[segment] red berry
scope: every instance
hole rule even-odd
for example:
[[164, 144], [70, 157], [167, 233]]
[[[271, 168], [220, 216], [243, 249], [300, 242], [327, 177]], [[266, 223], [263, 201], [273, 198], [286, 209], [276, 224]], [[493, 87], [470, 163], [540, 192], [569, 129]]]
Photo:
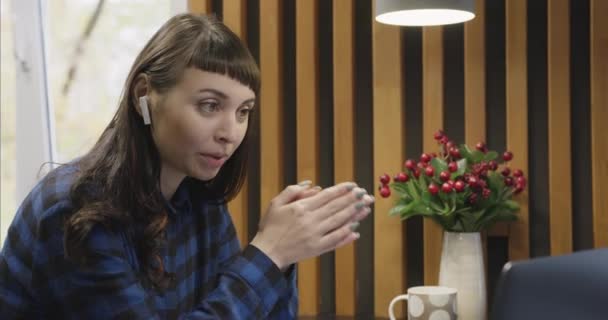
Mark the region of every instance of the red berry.
[[420, 177], [420, 173], [421, 173], [419, 169], [415, 169], [413, 173], [415, 177], [415, 178], [419, 178]]
[[472, 176], [470, 178], [469, 176], [468, 183], [470, 187], [475, 187], [477, 186], [479, 181], [476, 177]]
[[439, 187], [436, 184], [432, 183], [428, 186], [428, 190], [432, 195], [436, 195], [439, 191]]
[[440, 143], [444, 145], [448, 143], [449, 142], [449, 138], [447, 136], [443, 136], [439, 141]]
[[452, 192], [452, 185], [450, 185], [450, 184], [446, 182], [442, 184], [442, 190], [444, 193], [448, 193]]
[[423, 153], [420, 157], [420, 161], [425, 163], [429, 163], [427, 162], [431, 161], [431, 156], [429, 154], [425, 153]]
[[442, 172], [441, 172], [439, 176], [441, 180], [445, 182], [449, 180], [450, 178], [450, 173], [448, 171], [444, 171]]
[[434, 174], [434, 168], [432, 166], [428, 166], [427, 168], [426, 166], [425, 173], [428, 177], [432, 177]]
[[463, 192], [465, 188], [465, 184], [464, 182], [459, 180], [454, 183], [454, 189], [458, 192]]
[[423, 169], [427, 167], [428, 165], [429, 167], [429, 164], [424, 162], [419, 162], [417, 165], [417, 166], [419, 169]]
[[485, 152], [486, 150], [486, 146], [484, 142], [478, 142], [476, 145], [476, 149], [482, 152]]
[[515, 194], [518, 194], [522, 192], [524, 188], [525, 187], [517, 186], [516, 187], [514, 191]]
[[438, 155], [434, 152], [430, 154], [432, 158], [436, 158], [437, 156]]
[[380, 179], [381, 184], [385, 185], [389, 183], [390, 182], [390, 178], [388, 174], [384, 173], [386, 174], [381, 175], [379, 179]]
[[502, 175], [506, 177], [510, 175], [511, 172], [509, 168], [507, 167], [505, 167], [501, 172]]
[[387, 186], [385, 186], [380, 189], [380, 195], [384, 198], [386, 198], [390, 196], [391, 192], [389, 187]]
[[458, 159], [462, 158], [461, 157], [461, 154], [458, 148], [454, 147], [452, 147], [449, 152], [452, 157]]
[[514, 183], [513, 178], [511, 177], [505, 177], [504, 182], [506, 186], [512, 186]]
[[456, 162], [451, 162], [448, 164], [448, 168], [450, 172], [456, 172], [458, 170], [458, 166]]
[[508, 151], [505, 151], [503, 154], [503, 160], [505, 161], [509, 161], [513, 159], [513, 155], [512, 152]]
[[477, 186], [481, 188], [485, 188], [487, 185], [486, 181], [482, 179], [479, 179], [478, 183], [477, 181]]
[[468, 201], [470, 204], [474, 204], [476, 203], [478, 198], [477, 194], [473, 193], [469, 196]]
[[444, 137], [444, 132], [441, 130], [437, 130], [439, 131], [435, 132], [434, 137], [435, 140], [439, 140]]
[[403, 172], [401, 172], [397, 174], [394, 179], [399, 182], [407, 182], [409, 180], [409, 176]]
[[405, 162], [405, 167], [410, 170], [414, 170], [416, 166], [416, 165], [415, 161], [414, 161], [410, 159]]
[[482, 197], [485, 199], [489, 198], [490, 194], [491, 194], [491, 190], [489, 189], [483, 189], [482, 192]]
[[493, 160], [491, 161], [490, 161], [488, 165], [489, 169], [493, 171], [497, 170], [498, 166], [497, 162]]
[[514, 169], [513, 176], [518, 177], [524, 176], [523, 175], [523, 171], [519, 169], [516, 169], [515, 171]]
[[522, 176], [520, 176], [515, 179], [516, 186], [521, 186], [525, 188], [526, 184], [527, 184], [527, 180]]

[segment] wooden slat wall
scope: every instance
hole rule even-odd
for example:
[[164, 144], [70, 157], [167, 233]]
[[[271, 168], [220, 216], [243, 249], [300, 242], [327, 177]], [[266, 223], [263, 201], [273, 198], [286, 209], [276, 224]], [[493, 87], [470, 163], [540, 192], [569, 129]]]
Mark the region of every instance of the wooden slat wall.
[[[439, 129], [443, 128], [443, 91], [443, 29], [440, 27], [425, 27], [423, 31], [423, 48], [422, 48], [423, 60], [423, 149], [433, 153], [437, 148], [437, 144], [432, 135]], [[437, 224], [425, 218], [424, 225], [424, 264], [425, 268], [424, 279], [424, 283], [428, 285], [434, 285], [438, 284], [439, 268], [443, 235], [443, 231]]]
[[[317, 68], [318, 64], [317, 17], [317, 0], [296, 1], [296, 76], [297, 90], [296, 94], [297, 116], [297, 175], [299, 180], [309, 179], [313, 181], [319, 181], [319, 159], [318, 155], [319, 149], [318, 135], [314, 134], [318, 131], [318, 109], [319, 105], [318, 88], [318, 73]], [[299, 309], [301, 315], [316, 315], [319, 311], [320, 263], [319, 258], [312, 258], [300, 263], [298, 271], [300, 294], [300, 302]]]
[[206, 14], [211, 12], [212, 10], [212, 0], [188, 0], [188, 7], [189, 11], [194, 13], [201, 14]]
[[261, 164], [260, 185], [260, 209], [263, 214], [269, 203], [283, 188], [284, 166], [282, 159], [283, 149], [282, 129], [283, 117], [282, 107], [283, 103], [282, 64], [282, 38], [281, 27], [282, 21], [281, 0], [267, 0], [260, 2], [260, 29], [259, 33], [260, 43], [261, 95], [260, 100], [260, 152]]
[[608, 179], [608, 140], [606, 136], [605, 122], [608, 117], [608, 23], [608, 2], [603, 0], [591, 0], [591, 31], [591, 55], [590, 59], [591, 81], [591, 127], [592, 149], [593, 211], [593, 221], [594, 243], [596, 247], [608, 247], [608, 188], [605, 183]]
[[[248, 203], [247, 199], [248, 189], [248, 181], [246, 181], [238, 195], [228, 204], [229, 210], [231, 214], [241, 246], [245, 246], [247, 244], [248, 236], [248, 232], [247, 228], [248, 224]], [[245, 0], [233, 0], [225, 3], [223, 7], [223, 22], [244, 41], [246, 41], [246, 33], [245, 29], [246, 23], [246, 5]]]
[[[527, 65], [526, 50], [527, 46], [526, 29], [527, 25], [526, 0], [508, 0], [506, 4], [506, 85], [507, 147], [516, 155], [510, 164], [514, 168], [521, 168], [526, 174], [528, 166], [528, 157], [527, 102]], [[519, 220], [510, 225], [509, 240], [509, 259], [525, 259], [529, 257], [529, 235], [527, 189], [525, 189], [518, 198], [521, 208], [519, 214]]]
[[552, 255], [566, 254], [572, 252], [572, 224], [571, 177], [571, 149], [569, 143], [563, 143], [570, 140], [570, 62], [569, 23], [570, 15], [569, 0], [553, 0], [548, 2], [548, 73], [547, 77], [548, 85], [548, 120], [549, 142], [549, 197], [551, 250]]
[[[319, 52], [319, 0], [223, 0], [219, 9], [213, 7], [214, 1], [188, 0], [190, 11], [198, 13], [220, 13], [227, 25], [243, 38], [254, 31], [262, 77], [260, 104], [260, 173], [229, 206], [240, 238], [245, 244], [249, 217], [247, 198], [259, 189], [260, 210], [263, 215], [269, 203], [285, 186], [287, 175], [294, 172], [299, 180], [310, 179], [319, 184], [319, 140], [333, 138], [333, 169], [335, 182], [355, 180], [362, 174], [373, 175], [376, 189], [378, 176], [386, 172], [392, 175], [401, 170], [408, 146], [422, 144], [424, 152], [433, 152], [438, 149], [431, 135], [448, 122], [451, 127], [463, 129], [465, 142], [471, 145], [483, 140], [506, 141], [506, 148], [516, 154], [510, 168], [519, 168], [535, 180], [537, 193], [547, 185], [546, 193], [537, 198], [527, 190], [516, 198], [521, 206], [519, 222], [501, 224], [488, 231], [487, 243], [498, 248], [508, 239], [508, 255], [488, 252], [494, 262], [509, 259], [526, 259], [531, 257], [530, 234], [540, 230], [549, 237], [550, 254], [564, 254], [575, 250], [575, 237], [584, 243], [580, 230], [593, 230], [594, 247], [608, 247], [608, 188], [604, 183], [608, 178], [608, 143], [603, 129], [604, 119], [608, 119], [608, 3], [603, 0], [585, 0], [589, 5], [589, 56], [589, 88], [577, 86], [570, 79], [571, 67], [580, 65], [573, 59], [582, 52], [571, 45], [572, 0], [547, 0], [546, 57], [539, 57], [538, 45], [533, 48], [535, 59], [546, 59], [546, 78], [530, 78], [528, 33], [538, 26], [528, 24], [528, 8], [534, 0], [503, 0], [504, 8], [486, 0], [477, 0], [476, 19], [464, 25], [464, 71], [445, 71], [444, 44], [450, 34], [441, 27], [423, 28], [421, 45], [403, 46], [408, 41], [421, 41], [402, 36], [403, 29], [373, 22], [373, 4], [368, 7], [351, 0], [332, 0], [332, 52]], [[388, 217], [387, 213], [394, 200], [377, 198], [373, 215], [373, 240], [373, 261], [364, 261], [357, 245], [351, 245], [337, 251], [335, 257], [335, 285], [335, 314], [352, 317], [361, 309], [361, 298], [368, 302], [373, 294], [373, 314], [387, 318], [386, 306], [394, 295], [405, 292], [407, 283], [437, 284], [443, 231], [430, 221], [424, 221], [421, 243], [406, 243], [406, 230], [396, 217]], [[321, 272], [319, 259], [311, 259], [299, 264], [300, 315], [318, 315], [321, 311]], [[333, 62], [333, 108], [319, 111], [319, 56], [326, 58], [331, 55]], [[451, 84], [444, 79], [458, 79], [463, 72], [464, 123], [459, 126], [444, 117], [454, 90], [447, 94], [443, 87]], [[490, 7], [505, 17], [505, 55], [488, 54], [492, 39], [486, 31], [496, 23], [485, 18]], [[538, 131], [540, 127], [528, 121], [540, 101], [546, 101], [546, 142], [548, 156], [528, 148], [545, 141], [530, 138], [529, 128]], [[575, 155], [571, 143], [571, 137], [584, 141], [589, 138], [588, 160], [591, 173], [588, 178], [571, 179]], [[577, 184], [591, 185], [592, 212], [578, 212], [573, 206]], [[283, 17], [286, 11], [283, 6], [295, 7], [295, 51], [284, 50], [285, 32], [291, 31]], [[407, 66], [405, 57], [422, 57], [421, 71], [411, 71], [414, 80], [419, 72], [423, 88], [418, 92], [403, 81], [406, 70], [417, 70], [417, 66]], [[577, 109], [586, 107], [591, 111], [586, 133], [570, 132], [570, 125]], [[407, 253], [411, 246], [423, 253], [424, 273], [406, 278], [411, 260]], [[355, 126], [362, 105], [359, 99], [372, 96], [373, 120], [362, 129]], [[283, 124], [289, 114], [283, 111], [285, 101], [295, 101], [297, 129], [293, 138]], [[321, 112], [333, 112], [333, 137], [320, 136], [319, 123]], [[360, 17], [358, 9], [366, 11], [371, 28], [371, 48], [366, 48], [367, 35], [356, 32]], [[363, 144], [373, 150], [373, 164], [362, 166], [354, 156]], [[548, 198], [549, 220], [538, 219], [543, 213], [530, 206], [529, 199]], [[529, 175], [531, 153], [535, 164], [546, 160], [549, 175]], [[406, 111], [415, 110], [417, 101], [422, 102], [422, 128], [417, 129]], [[258, 10], [259, 30], [246, 30], [248, 10]], [[295, 92], [286, 90], [290, 69], [283, 64], [295, 60]], [[487, 124], [496, 122], [495, 112], [505, 112], [505, 129], [497, 129]], [[497, 92], [497, 84], [505, 93], [504, 109], [490, 93]], [[292, 152], [298, 167], [291, 170], [292, 163], [285, 163], [285, 152]], [[534, 83], [547, 86], [546, 96], [538, 100], [543, 90], [529, 90]], [[360, 293], [360, 284], [373, 284], [373, 293]], [[576, 94], [579, 104], [588, 97], [590, 105], [574, 105], [571, 101]], [[505, 63], [504, 73], [486, 62], [501, 63]], [[530, 226], [530, 216], [548, 224]], [[295, 141], [297, 145], [293, 151], [287, 150], [286, 142]], [[405, 135], [406, 130], [420, 130], [420, 136]], [[360, 69], [366, 63], [371, 64], [371, 75]], [[536, 39], [544, 35], [543, 31], [535, 33]], [[361, 86], [369, 80], [372, 87]], [[325, 313], [333, 307], [324, 305]], [[414, 48], [414, 52], [406, 52], [405, 48]], [[370, 61], [365, 60], [371, 51]]]
[[[372, 57], [373, 65], [373, 126], [374, 176], [378, 177], [385, 173], [391, 174], [402, 170], [404, 161], [403, 122], [402, 108], [403, 95], [401, 59], [400, 29], [377, 23], [373, 23], [372, 27], [373, 41]], [[374, 277], [375, 289], [374, 294], [375, 306], [387, 306], [393, 297], [405, 291], [405, 272], [404, 255], [405, 239], [402, 226], [395, 217], [390, 217], [386, 214], [390, 209], [392, 202], [384, 201], [377, 201], [375, 205], [374, 226]], [[376, 316], [386, 316], [385, 308], [380, 307], [376, 309]], [[396, 308], [396, 316], [401, 316], [403, 311], [400, 307]], [[375, 179], [376, 190], [379, 186], [379, 181]]]
[[[354, 87], [355, 83], [354, 74], [354, 6], [352, 0], [334, 0], [333, 5], [333, 59], [334, 89], [334, 176], [335, 182], [348, 181], [354, 181], [354, 124]], [[336, 297], [336, 313], [340, 315], [353, 315], [355, 311], [356, 298], [355, 273], [355, 245], [351, 244], [337, 250], [335, 256], [335, 269], [340, 271], [335, 273], [335, 287], [340, 288]]]

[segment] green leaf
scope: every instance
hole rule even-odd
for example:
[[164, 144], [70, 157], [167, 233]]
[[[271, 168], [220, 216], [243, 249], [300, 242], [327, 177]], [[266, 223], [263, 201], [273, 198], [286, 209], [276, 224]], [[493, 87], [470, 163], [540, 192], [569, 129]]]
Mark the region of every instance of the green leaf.
[[413, 197], [412, 198], [416, 200], [420, 199], [420, 196], [417, 190], [416, 191], [416, 186], [414, 185], [414, 181], [411, 180], [407, 182], [407, 186], [409, 191], [409, 195]]
[[408, 205], [397, 205], [390, 209], [389, 214], [389, 216], [392, 216], [397, 214], [401, 215], [401, 214], [406, 212], [409, 210], [407, 210], [410, 205], [411, 204], [406, 204]]
[[393, 182], [392, 184], [391, 182], [391, 187], [396, 193], [404, 195], [403, 194], [410, 196], [409, 195], [409, 191], [406, 185], [406, 183], [400, 182]]
[[468, 163], [466, 158], [464, 158], [457, 161], [458, 169], [457, 171], [452, 173], [451, 175], [451, 179], [453, 180], [457, 177], [461, 176], [462, 175], [466, 172], [467, 167], [467, 163]]
[[438, 158], [432, 158], [431, 160], [431, 164], [433, 168], [434, 168], [436, 173], [440, 173], [440, 172], [448, 170], [448, 166], [446, 162], [442, 159]]
[[471, 159], [473, 163], [478, 163], [484, 160], [485, 154], [482, 152], [478, 150], [474, 150], [473, 152], [472, 150], [471, 157], [472, 157]]
[[494, 160], [498, 157], [498, 153], [495, 151], [490, 151], [485, 154], [484, 159], [485, 161], [489, 161]]
[[503, 202], [502, 205], [503, 206], [508, 209], [514, 211], [516, 211], [520, 209], [520, 208], [519, 204], [515, 201], [511, 200], [507, 200]]

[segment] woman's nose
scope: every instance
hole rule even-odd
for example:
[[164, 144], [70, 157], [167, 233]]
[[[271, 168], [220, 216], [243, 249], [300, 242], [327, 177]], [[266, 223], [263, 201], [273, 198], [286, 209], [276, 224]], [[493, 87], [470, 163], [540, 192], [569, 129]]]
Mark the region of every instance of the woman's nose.
[[231, 113], [227, 113], [223, 115], [219, 123], [215, 134], [218, 141], [225, 143], [232, 143], [236, 141], [238, 137], [239, 128], [239, 124], [237, 120], [235, 115]]

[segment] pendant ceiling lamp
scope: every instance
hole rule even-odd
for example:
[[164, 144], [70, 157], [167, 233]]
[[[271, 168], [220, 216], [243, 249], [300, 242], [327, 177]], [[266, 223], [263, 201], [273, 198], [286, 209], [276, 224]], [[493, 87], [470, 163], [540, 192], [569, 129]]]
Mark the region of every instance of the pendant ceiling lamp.
[[474, 12], [475, 0], [376, 0], [376, 21], [386, 24], [404, 26], [427, 26], [452, 24], [464, 22], [473, 19], [475, 16]]

